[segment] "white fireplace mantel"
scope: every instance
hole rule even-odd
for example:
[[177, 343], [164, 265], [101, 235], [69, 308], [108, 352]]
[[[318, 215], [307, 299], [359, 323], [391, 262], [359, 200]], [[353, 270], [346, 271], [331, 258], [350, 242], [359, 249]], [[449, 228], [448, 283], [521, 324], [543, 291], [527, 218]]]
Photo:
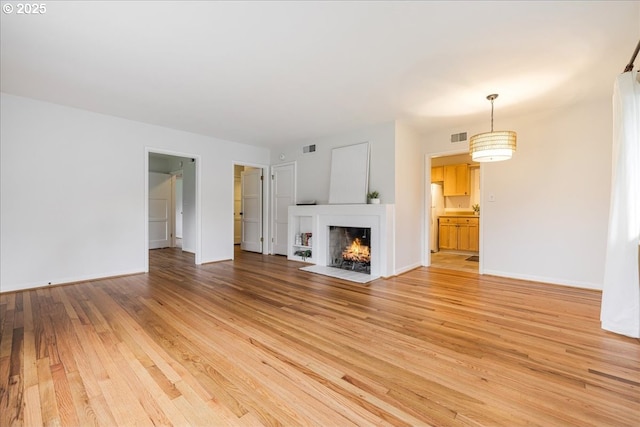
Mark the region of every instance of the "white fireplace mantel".
[[[371, 228], [371, 275], [375, 277], [387, 277], [394, 274], [394, 254], [393, 250], [394, 240], [394, 204], [356, 204], [352, 205], [320, 205], [290, 206], [288, 212], [288, 222], [289, 226], [288, 239], [288, 258], [294, 260], [304, 260], [299, 256], [295, 255], [296, 250], [307, 249], [311, 251], [311, 257], [305, 257], [304, 261], [323, 266], [327, 265], [328, 254], [329, 226], [358, 227]], [[303, 232], [312, 234], [311, 243], [307, 246], [296, 245], [295, 236]]]

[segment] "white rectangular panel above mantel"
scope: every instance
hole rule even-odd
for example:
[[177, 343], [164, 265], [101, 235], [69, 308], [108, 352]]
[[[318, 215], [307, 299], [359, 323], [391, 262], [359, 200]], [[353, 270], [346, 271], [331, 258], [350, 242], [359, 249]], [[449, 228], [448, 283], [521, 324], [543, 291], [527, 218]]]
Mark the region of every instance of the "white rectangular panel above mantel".
[[311, 243], [308, 247], [312, 254], [303, 261], [323, 266], [327, 266], [329, 234], [329, 226], [356, 227], [371, 228], [371, 275], [377, 277], [386, 277], [394, 275], [395, 264], [394, 257], [395, 204], [365, 204], [337, 205], [320, 205], [290, 206], [288, 211], [289, 219], [288, 248], [288, 258], [292, 260], [303, 260], [293, 253], [302, 246], [296, 245], [295, 236], [303, 231], [312, 233]]

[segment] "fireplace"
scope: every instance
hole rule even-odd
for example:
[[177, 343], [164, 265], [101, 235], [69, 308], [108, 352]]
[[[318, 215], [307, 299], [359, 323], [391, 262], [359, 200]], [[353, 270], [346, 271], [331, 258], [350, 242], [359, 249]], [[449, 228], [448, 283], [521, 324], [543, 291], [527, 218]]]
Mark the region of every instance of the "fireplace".
[[[337, 277], [334, 273], [345, 279], [363, 283], [382, 277], [387, 277], [394, 274], [393, 244], [394, 240], [394, 206], [389, 204], [363, 204], [359, 205], [310, 205], [289, 207], [288, 257], [293, 260], [301, 260], [294, 252], [300, 249], [295, 240], [296, 233], [313, 232], [312, 248], [308, 248], [311, 254], [304, 261], [314, 265], [302, 268], [317, 268], [316, 273]], [[352, 239], [358, 236], [360, 245], [369, 246], [369, 265], [361, 261], [355, 265], [344, 262], [342, 253], [347, 247], [345, 241], [337, 245], [339, 249], [332, 250], [330, 241], [333, 227], [339, 227], [349, 229], [361, 229], [351, 233]], [[365, 273], [347, 270], [351, 267], [369, 270]], [[336, 258], [342, 264], [341, 268], [332, 267]], [[358, 250], [350, 257], [357, 259], [362, 255]]]
[[353, 271], [366, 274], [371, 274], [371, 228], [357, 227], [329, 226], [329, 254], [326, 266]]

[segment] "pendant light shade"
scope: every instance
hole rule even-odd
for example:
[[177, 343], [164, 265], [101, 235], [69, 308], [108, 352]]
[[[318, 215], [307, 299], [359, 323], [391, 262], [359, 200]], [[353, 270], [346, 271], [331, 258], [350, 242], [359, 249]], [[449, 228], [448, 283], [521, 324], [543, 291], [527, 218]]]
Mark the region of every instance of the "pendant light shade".
[[509, 160], [516, 148], [517, 133], [513, 131], [493, 131], [491, 132], [483, 133], [472, 136], [470, 140], [470, 151], [473, 161], [482, 162]]
[[513, 153], [516, 149], [517, 134], [513, 131], [493, 131], [493, 102], [499, 95], [493, 94], [486, 97], [491, 101], [492, 108], [491, 113], [491, 132], [488, 132], [475, 135], [470, 138], [469, 149], [473, 161], [482, 162], [493, 162], [511, 159]]

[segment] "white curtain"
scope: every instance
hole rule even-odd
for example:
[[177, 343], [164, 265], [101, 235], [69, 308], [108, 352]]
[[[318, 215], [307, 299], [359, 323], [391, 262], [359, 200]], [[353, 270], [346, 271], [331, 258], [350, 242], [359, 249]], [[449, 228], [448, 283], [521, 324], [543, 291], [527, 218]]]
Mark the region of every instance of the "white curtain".
[[614, 83], [613, 106], [613, 150], [612, 181], [607, 248], [601, 310], [601, 323], [603, 329], [633, 337], [640, 337], [640, 273], [639, 269], [640, 257], [640, 85], [637, 71], [621, 74]]

